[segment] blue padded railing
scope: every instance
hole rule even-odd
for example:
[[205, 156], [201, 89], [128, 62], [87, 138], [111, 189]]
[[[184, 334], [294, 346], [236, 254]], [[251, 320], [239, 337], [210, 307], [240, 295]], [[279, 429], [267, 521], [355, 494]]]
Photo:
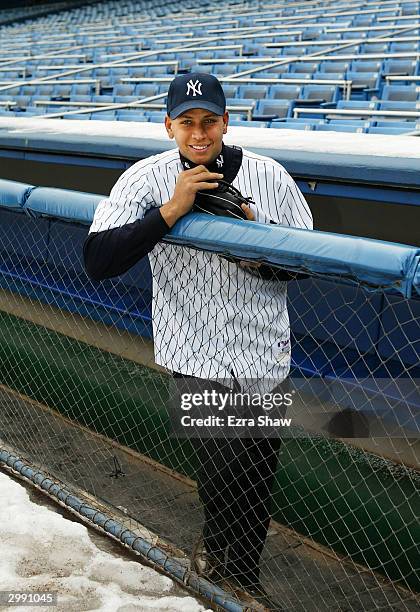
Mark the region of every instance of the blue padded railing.
[[[308, 273], [313, 278], [289, 283], [289, 312], [292, 334], [292, 364], [294, 374], [341, 380], [356, 376], [403, 376], [406, 370], [420, 378], [420, 340], [417, 335], [420, 316], [420, 249], [416, 247], [342, 235], [226, 219], [214, 219], [203, 214], [191, 213], [179, 221], [165, 238], [167, 242], [280, 266], [293, 271]], [[152, 281], [148, 259], [144, 258], [130, 271], [117, 279], [95, 282], [88, 278], [83, 268], [82, 247], [96, 207], [103, 196], [0, 180], [0, 224], [2, 235], [0, 242], [0, 283], [1, 287], [144, 337], [152, 338], [151, 311]]]

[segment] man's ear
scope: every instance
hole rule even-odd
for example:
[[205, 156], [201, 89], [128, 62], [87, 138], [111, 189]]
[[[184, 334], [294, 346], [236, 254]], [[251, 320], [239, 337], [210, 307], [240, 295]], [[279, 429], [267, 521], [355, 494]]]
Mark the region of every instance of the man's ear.
[[169, 138], [173, 140], [174, 136], [172, 129], [172, 121], [168, 115], [166, 115], [165, 118], [165, 127], [167, 131]]
[[224, 126], [223, 133], [225, 134], [227, 133], [227, 129], [229, 120], [229, 114], [226, 110], [223, 116], [223, 120]]

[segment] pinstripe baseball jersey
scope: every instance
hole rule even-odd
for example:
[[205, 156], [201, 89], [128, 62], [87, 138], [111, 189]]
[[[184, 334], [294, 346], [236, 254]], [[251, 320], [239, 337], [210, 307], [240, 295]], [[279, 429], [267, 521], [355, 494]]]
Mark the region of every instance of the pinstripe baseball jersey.
[[[153, 280], [152, 314], [156, 363], [173, 371], [203, 378], [214, 378], [228, 380], [233, 378], [274, 379], [279, 383], [288, 375], [290, 367], [290, 333], [287, 306], [287, 283], [265, 279], [251, 273], [236, 263], [216, 254], [159, 242], [149, 254]], [[119, 227], [143, 218], [146, 212], [167, 202], [173, 194], [177, 176], [182, 170], [179, 151], [175, 149], [141, 160], [129, 168], [119, 179], [108, 197], [100, 202], [96, 210], [90, 232], [99, 232]], [[245, 196], [252, 198], [251, 208], [257, 222], [281, 224], [301, 228], [312, 229], [312, 217], [309, 207], [294, 181], [282, 166], [275, 161], [243, 149], [242, 163], [232, 184]]]

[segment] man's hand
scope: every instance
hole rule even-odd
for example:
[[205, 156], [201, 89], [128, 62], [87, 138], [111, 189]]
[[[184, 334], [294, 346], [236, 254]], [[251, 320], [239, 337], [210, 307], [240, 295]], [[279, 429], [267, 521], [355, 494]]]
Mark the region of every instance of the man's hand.
[[254, 221], [255, 219], [254, 213], [252, 211], [250, 207], [245, 204], [242, 204], [241, 207], [244, 212], [245, 212], [247, 219], [248, 220], [250, 221]]
[[223, 178], [223, 174], [211, 172], [203, 165], [196, 166], [198, 167], [183, 171], [178, 175], [174, 192], [172, 198], [165, 204], [160, 209], [161, 214], [168, 226], [172, 227], [178, 219], [190, 211], [194, 203], [197, 191], [208, 189], [216, 189], [218, 186], [217, 179]]

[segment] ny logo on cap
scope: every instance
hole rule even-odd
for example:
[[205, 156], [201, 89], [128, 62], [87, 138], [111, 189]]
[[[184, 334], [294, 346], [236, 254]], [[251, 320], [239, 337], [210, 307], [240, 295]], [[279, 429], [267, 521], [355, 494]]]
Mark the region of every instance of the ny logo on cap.
[[187, 90], [186, 95], [190, 95], [191, 92], [193, 96], [199, 95], [203, 95], [201, 89], [202, 83], [197, 79], [194, 83], [192, 79], [190, 79], [190, 80], [187, 84]]

